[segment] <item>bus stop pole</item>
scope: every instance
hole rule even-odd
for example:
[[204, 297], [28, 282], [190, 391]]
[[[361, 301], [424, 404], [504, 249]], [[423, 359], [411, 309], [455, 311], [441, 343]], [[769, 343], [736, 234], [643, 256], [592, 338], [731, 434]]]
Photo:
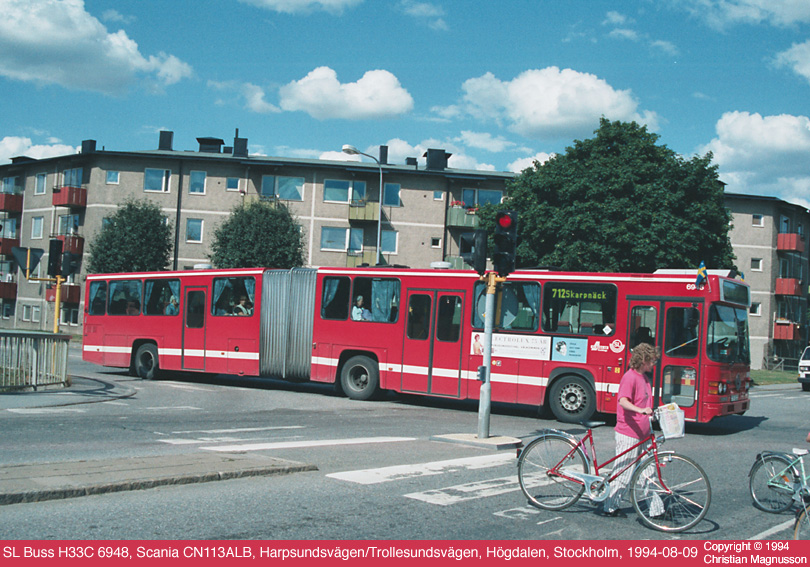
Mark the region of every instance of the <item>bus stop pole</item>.
[[485, 307], [484, 328], [485, 332], [483, 354], [483, 383], [480, 389], [479, 402], [478, 439], [485, 439], [490, 437], [491, 389], [491, 367], [492, 341], [495, 313], [495, 296], [497, 287], [496, 272], [490, 272], [486, 274], [487, 284]]

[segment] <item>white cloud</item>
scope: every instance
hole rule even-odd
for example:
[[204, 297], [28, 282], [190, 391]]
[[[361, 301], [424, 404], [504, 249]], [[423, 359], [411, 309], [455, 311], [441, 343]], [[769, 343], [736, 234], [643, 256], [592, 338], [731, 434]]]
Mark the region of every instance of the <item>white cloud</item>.
[[461, 132], [460, 141], [469, 147], [483, 149], [492, 152], [500, 152], [512, 149], [517, 145], [500, 136], [495, 137], [488, 133], [473, 132], [465, 130]]
[[615, 11], [607, 12], [605, 20], [603, 21], [603, 25], [623, 25], [628, 22], [627, 16]]
[[78, 153], [80, 148], [62, 144], [57, 142], [47, 145], [33, 145], [31, 139], [26, 137], [20, 137], [8, 136], [0, 139], [0, 163], [9, 162], [14, 157], [25, 156], [38, 159]]
[[240, 2], [271, 10], [280, 13], [294, 14], [299, 13], [307, 13], [319, 10], [335, 13], [340, 13], [346, 8], [350, 8], [363, 2], [363, 0], [240, 0]]
[[169, 85], [192, 76], [192, 68], [174, 56], [163, 53], [147, 57], [141, 54], [136, 43], [122, 30], [110, 34], [102, 23], [86, 11], [83, 0], [65, 0], [58, 2], [47, 0], [0, 0], [0, 69], [0, 74], [13, 79], [44, 84], [57, 84], [71, 89], [91, 90], [112, 94], [122, 92], [142, 75], [158, 78], [160, 84]]
[[355, 120], [389, 118], [399, 116], [412, 110], [414, 102], [411, 96], [401, 85], [398, 79], [390, 72], [383, 70], [374, 70], [366, 72], [358, 82], [341, 84], [338, 80], [336, 72], [328, 67], [318, 67], [301, 80], [292, 82], [280, 88], [280, 107], [286, 111], [302, 111], [318, 119], [330, 119], [337, 118]]
[[444, 14], [444, 10], [441, 6], [431, 3], [412, 0], [402, 0], [399, 4], [400, 8], [406, 15], [423, 20], [427, 21], [427, 25], [432, 29], [439, 31], [447, 31], [449, 27], [443, 18]]
[[731, 24], [744, 23], [753, 24], [768, 23], [775, 26], [786, 26], [810, 22], [810, 3], [805, 0], [683, 0], [680, 4], [695, 15], [704, 19], [710, 26], [721, 29]]
[[599, 119], [603, 116], [611, 120], [635, 121], [646, 125], [653, 130], [657, 128], [657, 116], [652, 112], [638, 110], [638, 103], [629, 90], [616, 90], [605, 81], [594, 75], [555, 67], [550, 67], [540, 70], [527, 70], [511, 81], [502, 81], [490, 73], [465, 81], [462, 87], [464, 94], [463, 107], [466, 112], [479, 119], [489, 119], [505, 125], [511, 130], [528, 138], [574, 138], [589, 135], [598, 127]]
[[543, 152], [539, 152], [533, 156], [521, 158], [510, 163], [507, 167], [509, 171], [519, 173], [528, 168], [533, 168], [535, 163], [535, 162], [544, 163], [556, 155]]
[[784, 66], [789, 67], [797, 74], [803, 77], [810, 82], [810, 40], [800, 44], [793, 44], [791, 48], [781, 53], [777, 54], [775, 61], [778, 66]]
[[725, 113], [716, 124], [717, 137], [698, 151], [702, 154], [711, 151], [718, 166], [721, 179], [728, 184], [728, 191], [776, 196], [793, 203], [807, 204], [810, 200], [810, 159], [810, 118], [803, 116], [786, 115], [764, 116], [760, 114], [736, 111]]
[[633, 41], [639, 41], [639, 35], [635, 30], [618, 28], [611, 31], [608, 35], [610, 38], [617, 39], [623, 39]]
[[242, 93], [246, 100], [246, 107], [250, 110], [259, 113], [274, 113], [281, 112], [279, 108], [265, 100], [265, 91], [260, 87], [250, 83], [245, 83], [242, 87]]
[[679, 55], [679, 50], [676, 45], [671, 42], [663, 40], [655, 40], [650, 43], [651, 47], [662, 52], [667, 55], [674, 56]]

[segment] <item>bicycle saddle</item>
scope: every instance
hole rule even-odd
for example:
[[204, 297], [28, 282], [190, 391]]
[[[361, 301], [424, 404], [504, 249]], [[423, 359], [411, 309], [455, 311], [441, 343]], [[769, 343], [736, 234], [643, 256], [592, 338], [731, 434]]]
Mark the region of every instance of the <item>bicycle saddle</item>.
[[793, 448], [792, 453], [798, 456], [802, 456], [807, 454], [808, 453], [808, 449]]
[[584, 421], [580, 421], [580, 424], [585, 427], [591, 429], [599, 427], [603, 425], [607, 422], [601, 421], [590, 421], [586, 420]]

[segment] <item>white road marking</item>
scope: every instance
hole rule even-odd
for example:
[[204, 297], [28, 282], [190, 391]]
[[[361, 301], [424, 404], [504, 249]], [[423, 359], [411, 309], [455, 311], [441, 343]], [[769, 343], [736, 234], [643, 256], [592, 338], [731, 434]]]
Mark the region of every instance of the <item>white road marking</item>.
[[225, 429], [203, 430], [196, 430], [174, 431], [171, 434], [181, 434], [204, 433], [212, 434], [219, 433], [233, 433], [256, 432], [282, 430], [297, 429], [303, 429], [305, 426], [270, 426], [272, 427], [249, 428], [231, 428]]
[[773, 527], [750, 538], [750, 540], [759, 540], [764, 539], [772, 535], [793, 527], [795, 523], [795, 519], [791, 519], [783, 523]]
[[299, 448], [348, 445], [398, 442], [409, 441], [415, 441], [417, 438], [391, 437], [373, 437], [369, 438], [299, 441], [267, 443], [261, 443], [202, 447], [199, 449], [221, 452], [234, 452]]
[[16, 408], [14, 409], [8, 409], [9, 412], [21, 414], [47, 414], [70, 413], [85, 413], [87, 410], [74, 408]]
[[432, 504], [447, 506], [471, 500], [500, 495], [521, 490], [516, 475], [507, 477], [492, 479], [421, 492], [407, 494], [403, 496]]
[[372, 469], [359, 470], [328, 474], [327, 477], [367, 485], [458, 471], [463, 469], [470, 470], [487, 468], [501, 465], [515, 460], [514, 454], [498, 454], [408, 465], [401, 465]]

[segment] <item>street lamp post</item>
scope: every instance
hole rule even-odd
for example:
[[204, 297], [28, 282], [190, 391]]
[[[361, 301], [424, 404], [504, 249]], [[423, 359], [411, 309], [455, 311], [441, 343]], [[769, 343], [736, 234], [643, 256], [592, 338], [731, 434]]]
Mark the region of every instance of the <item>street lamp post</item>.
[[378, 220], [376, 245], [377, 249], [377, 259], [376, 264], [378, 265], [382, 264], [381, 241], [382, 208], [383, 192], [383, 171], [381, 161], [369, 154], [361, 152], [353, 146], [347, 144], [342, 147], [343, 152], [349, 155], [360, 155], [365, 156], [375, 161], [379, 169], [379, 187], [378, 210]]

